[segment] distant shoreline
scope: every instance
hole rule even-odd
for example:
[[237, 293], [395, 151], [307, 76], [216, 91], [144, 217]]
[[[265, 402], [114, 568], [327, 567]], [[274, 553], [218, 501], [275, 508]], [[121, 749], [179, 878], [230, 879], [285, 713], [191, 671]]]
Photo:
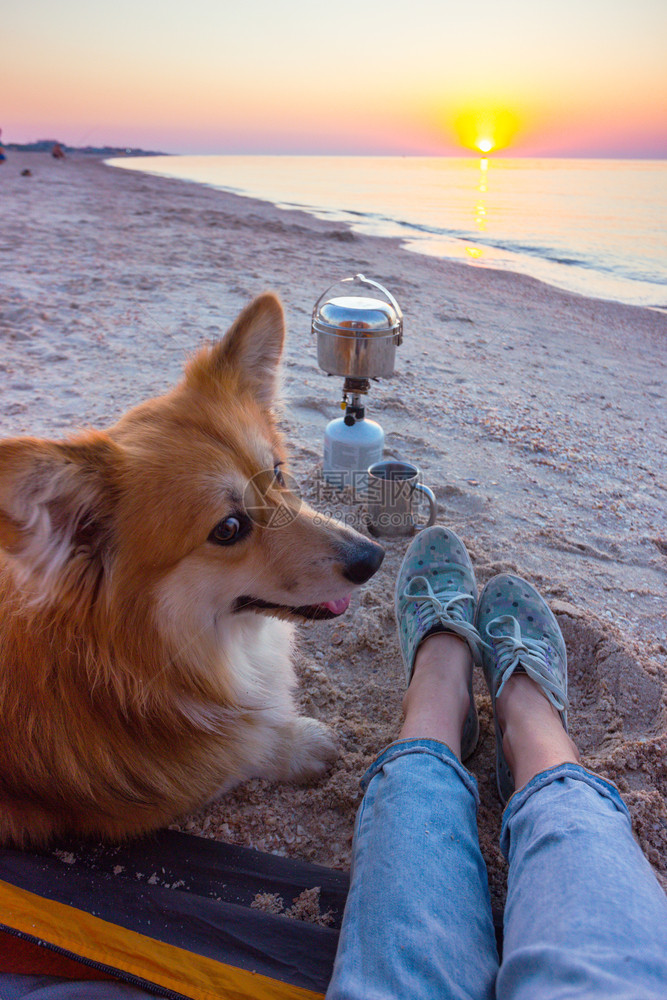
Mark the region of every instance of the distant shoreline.
[[66, 155], [79, 154], [103, 157], [120, 156], [167, 156], [172, 154], [162, 152], [130, 147], [106, 146], [86, 146], [82, 147], [71, 146], [56, 139], [44, 139], [29, 143], [2, 143], [6, 151], [18, 153], [50, 153], [54, 145], [58, 144]]

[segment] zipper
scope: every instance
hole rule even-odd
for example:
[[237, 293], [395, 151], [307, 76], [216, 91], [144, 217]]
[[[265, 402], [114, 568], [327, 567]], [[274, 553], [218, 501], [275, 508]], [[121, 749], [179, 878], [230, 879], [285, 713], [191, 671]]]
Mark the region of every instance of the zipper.
[[108, 973], [119, 980], [146, 990], [153, 994], [173, 1000], [192, 1000], [183, 994], [175, 992], [121, 970], [78, 955], [61, 947], [0, 923], [0, 931], [5, 932], [11, 935], [46, 948], [51, 951], [94, 969]]

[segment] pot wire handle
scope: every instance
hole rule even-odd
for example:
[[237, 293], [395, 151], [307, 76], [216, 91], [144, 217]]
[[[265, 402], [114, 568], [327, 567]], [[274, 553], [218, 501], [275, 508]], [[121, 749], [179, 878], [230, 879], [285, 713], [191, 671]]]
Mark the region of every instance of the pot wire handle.
[[396, 312], [399, 324], [395, 342], [397, 346], [401, 346], [403, 339], [403, 313], [401, 308], [394, 296], [383, 285], [376, 281], [365, 277], [362, 273], [358, 273], [352, 278], [343, 280], [348, 281], [359, 280], [376, 288], [384, 293]]

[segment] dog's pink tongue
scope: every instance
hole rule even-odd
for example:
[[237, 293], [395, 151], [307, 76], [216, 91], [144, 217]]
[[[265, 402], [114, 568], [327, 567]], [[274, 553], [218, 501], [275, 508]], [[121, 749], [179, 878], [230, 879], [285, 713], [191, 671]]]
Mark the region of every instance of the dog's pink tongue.
[[319, 606], [326, 608], [334, 614], [339, 615], [346, 611], [350, 603], [350, 596], [348, 596], [334, 601], [324, 602]]

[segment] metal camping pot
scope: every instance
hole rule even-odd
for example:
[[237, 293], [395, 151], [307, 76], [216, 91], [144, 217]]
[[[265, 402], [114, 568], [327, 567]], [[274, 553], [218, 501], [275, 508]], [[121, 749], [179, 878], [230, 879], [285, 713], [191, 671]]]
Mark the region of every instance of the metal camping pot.
[[[402, 343], [403, 314], [396, 300], [381, 284], [358, 274], [353, 278], [347, 278], [330, 287], [315, 304], [312, 319], [312, 331], [317, 334], [318, 366], [328, 374], [358, 378], [374, 378], [391, 376], [394, 372], [395, 348]], [[385, 297], [379, 298], [378, 293]]]

